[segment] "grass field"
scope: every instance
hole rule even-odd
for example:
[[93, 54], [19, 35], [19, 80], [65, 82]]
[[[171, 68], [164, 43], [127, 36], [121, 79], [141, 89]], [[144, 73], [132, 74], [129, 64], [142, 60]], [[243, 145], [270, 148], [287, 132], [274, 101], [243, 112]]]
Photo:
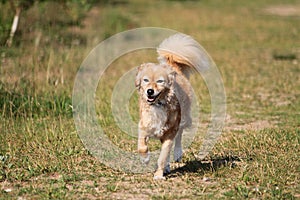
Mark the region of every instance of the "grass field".
[[[22, 12], [19, 30], [10, 49], [1, 45], [0, 91], [0, 199], [296, 199], [300, 198], [300, 40], [300, 2], [295, 0], [270, 0], [238, 1], [205, 0], [199, 1], [115, 1], [82, 9], [75, 6], [67, 12], [56, 2], [41, 2]], [[227, 113], [226, 124], [218, 143], [204, 161], [197, 161], [195, 155], [201, 144], [201, 138], [197, 138], [186, 151], [182, 163], [172, 164], [172, 172], [167, 177], [167, 181], [153, 181], [151, 173], [139, 174], [127, 173], [111, 169], [92, 156], [85, 148], [77, 134], [72, 115], [72, 93], [75, 77], [81, 63], [88, 54], [98, 43], [112, 35], [121, 31], [145, 26], [170, 28], [193, 36], [207, 51], [214, 60], [222, 76], [227, 98]], [[122, 149], [135, 152], [136, 141], [122, 133], [115, 124], [110, 112], [110, 96], [114, 85], [120, 76], [137, 63], [155, 61], [155, 52], [139, 51], [125, 56], [114, 62], [107, 72], [106, 78], [99, 85], [96, 96], [99, 122], [111, 140]], [[201, 104], [201, 114], [207, 122], [210, 113], [209, 96], [205, 86], [199, 77], [193, 76], [192, 85], [199, 89], [197, 94]], [[134, 119], [137, 120], [136, 95], [131, 101], [131, 111]], [[9, 14], [5, 15], [8, 5], [1, 4], [2, 15], [8, 18]], [[128, 66], [116, 71], [117, 66]]]

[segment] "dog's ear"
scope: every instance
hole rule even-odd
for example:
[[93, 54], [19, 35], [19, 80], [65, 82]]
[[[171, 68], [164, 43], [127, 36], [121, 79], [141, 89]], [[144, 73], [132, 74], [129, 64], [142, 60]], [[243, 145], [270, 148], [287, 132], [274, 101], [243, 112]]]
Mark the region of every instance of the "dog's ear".
[[173, 84], [176, 78], [177, 73], [174, 71], [168, 74], [168, 83], [169, 87]]
[[141, 82], [140, 71], [138, 71], [136, 75], [135, 84], [135, 86], [138, 90], [140, 88]]
[[141, 72], [145, 65], [146, 64], [143, 64], [138, 67], [137, 68], [137, 72], [135, 82], [135, 86], [138, 90], [140, 88], [141, 82]]

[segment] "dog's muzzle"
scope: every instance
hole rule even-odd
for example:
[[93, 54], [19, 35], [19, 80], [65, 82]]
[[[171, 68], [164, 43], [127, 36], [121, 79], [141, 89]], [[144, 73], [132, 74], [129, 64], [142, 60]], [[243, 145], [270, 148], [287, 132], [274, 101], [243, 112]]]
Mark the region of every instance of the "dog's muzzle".
[[156, 95], [154, 95], [154, 90], [152, 89], [148, 89], [147, 92], [147, 102], [152, 104], [153, 103], [154, 103], [157, 98], [160, 94], [160, 93]]

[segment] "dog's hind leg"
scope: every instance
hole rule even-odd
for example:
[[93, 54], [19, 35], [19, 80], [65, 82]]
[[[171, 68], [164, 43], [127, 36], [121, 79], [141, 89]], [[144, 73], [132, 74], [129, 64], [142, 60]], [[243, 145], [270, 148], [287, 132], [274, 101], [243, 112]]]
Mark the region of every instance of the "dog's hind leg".
[[182, 138], [183, 128], [179, 128], [179, 129], [175, 138], [174, 154], [174, 161], [176, 162], [180, 162], [182, 158], [183, 151], [182, 150], [182, 144], [181, 142]]
[[163, 173], [165, 174], [169, 174], [171, 170], [170, 167], [170, 153], [169, 153], [166, 161], [165, 166]]
[[160, 154], [157, 165], [158, 165], [158, 167], [154, 175], [154, 179], [165, 179], [165, 176], [164, 178], [163, 174], [165, 170], [166, 165], [167, 167], [168, 158], [170, 154], [171, 149], [173, 144], [173, 140], [171, 139], [167, 139], [162, 141], [161, 153]]

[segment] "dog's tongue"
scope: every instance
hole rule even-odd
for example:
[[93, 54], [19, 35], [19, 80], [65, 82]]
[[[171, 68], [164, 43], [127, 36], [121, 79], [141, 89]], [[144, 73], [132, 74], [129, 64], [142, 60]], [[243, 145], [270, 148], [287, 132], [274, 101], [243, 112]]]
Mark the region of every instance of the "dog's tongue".
[[155, 99], [155, 97], [148, 96], [147, 102], [148, 101], [149, 102], [153, 102]]

